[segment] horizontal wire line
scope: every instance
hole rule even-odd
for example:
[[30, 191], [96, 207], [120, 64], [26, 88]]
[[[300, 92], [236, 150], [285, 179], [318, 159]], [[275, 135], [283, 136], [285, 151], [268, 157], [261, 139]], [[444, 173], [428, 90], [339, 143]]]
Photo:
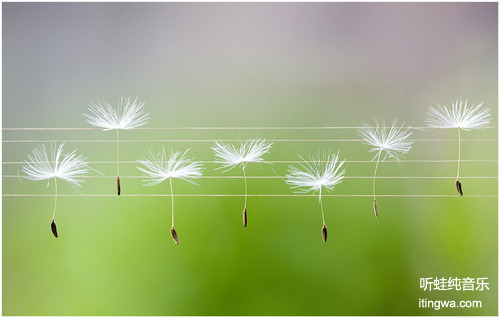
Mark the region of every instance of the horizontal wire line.
[[[376, 179], [456, 179], [456, 177], [440, 176], [376, 176]], [[244, 176], [201, 176], [200, 179], [244, 179]], [[498, 179], [498, 176], [460, 176], [460, 179]], [[285, 177], [275, 176], [246, 176], [247, 179], [282, 179]], [[345, 179], [373, 179], [373, 176], [344, 176]], [[78, 178], [85, 178], [89, 179], [98, 178], [111, 178], [116, 179], [116, 176], [82, 176]], [[135, 179], [140, 178], [145, 179], [145, 176], [124, 176], [120, 175], [120, 179]], [[2, 178], [18, 178], [24, 176], [10, 175], [3, 175]]]
[[[132, 143], [139, 142], [143, 143], [150, 142], [215, 142], [243, 142], [248, 140], [228, 139], [223, 140], [219, 139], [158, 139], [126, 140], [122, 140], [121, 138], [120, 143]], [[26, 140], [19, 139], [14, 140], [3, 140], [2, 143], [53, 143], [60, 142], [91, 143], [93, 142], [98, 143], [116, 143], [116, 139], [100, 140], [97, 139], [93, 140], [80, 140], [58, 139], [42, 140], [24, 139]], [[265, 139], [270, 142], [364, 142], [360, 139]], [[458, 139], [414, 139], [408, 141], [419, 142], [458, 142]], [[487, 139], [461, 139], [462, 142], [474, 142], [495, 141], [499, 140], [496, 138], [489, 138]]]
[[[386, 163], [455, 163], [459, 160], [455, 159], [451, 159], [449, 160], [402, 160], [398, 161], [394, 160], [380, 161]], [[308, 162], [313, 162], [308, 160], [306, 161], [264, 161], [258, 162], [264, 164], [290, 164]], [[459, 162], [498, 162], [498, 159], [475, 159], [465, 160], [463, 159]], [[31, 161], [6, 161], [1, 164], [9, 165], [31, 163], [35, 163]], [[117, 164], [117, 161], [88, 161], [87, 164]], [[346, 160], [345, 163], [374, 163], [374, 161], [368, 160]], [[119, 164], [139, 164], [139, 161], [120, 161]], [[220, 162], [214, 161], [197, 161], [204, 164], [220, 164]], [[55, 161], [40, 161], [39, 163], [55, 163]], [[325, 163], [329, 161], [316, 161], [318, 162]]]
[[[246, 195], [240, 194], [174, 194], [174, 197], [243, 197]], [[318, 195], [310, 194], [248, 194], [247, 197], [318, 197]], [[390, 195], [386, 194], [384, 195], [377, 195], [377, 197], [435, 197], [439, 198], [444, 197], [458, 197], [458, 195], [430, 195], [424, 194], [420, 195], [416, 194], [412, 195], [400, 194]], [[58, 197], [118, 197], [116, 194], [58, 194]], [[3, 197], [54, 197], [54, 194], [2, 194]], [[171, 197], [171, 194], [122, 194], [120, 197]], [[373, 194], [360, 195], [322, 194], [322, 197], [368, 197], [372, 198]], [[499, 195], [466, 195], [463, 197], [484, 198], [495, 198]]]
[[[376, 128], [371, 126], [319, 126], [315, 127], [311, 126], [301, 127], [295, 126], [297, 127], [138, 127], [133, 130], [322, 130], [345, 129]], [[11, 127], [9, 128], [1, 128], [5, 131], [69, 131], [73, 130], [77, 131], [79, 130], [83, 131], [94, 130], [99, 131], [104, 129], [95, 127], [76, 127], [72, 128], [68, 127], [64, 128], [52, 127]], [[408, 129], [425, 130], [442, 129], [438, 128], [423, 126], [407, 126]], [[390, 130], [390, 126], [385, 128]], [[487, 127], [490, 128], [497, 128], [495, 127]], [[114, 128], [109, 130], [115, 130]]]

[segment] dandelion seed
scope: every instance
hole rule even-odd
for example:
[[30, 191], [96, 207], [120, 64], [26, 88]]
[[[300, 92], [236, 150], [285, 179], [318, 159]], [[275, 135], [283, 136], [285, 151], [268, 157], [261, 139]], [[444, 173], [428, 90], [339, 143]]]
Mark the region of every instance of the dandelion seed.
[[53, 234], [56, 238], [58, 237], [57, 228], [54, 220], [52, 220], [51, 225], [51, 229]]
[[294, 166], [290, 166], [285, 182], [293, 188], [298, 189], [297, 192], [303, 193], [312, 192], [314, 193], [319, 192], [319, 199], [322, 216], [323, 224], [321, 231], [324, 243], [327, 239], [327, 231], [323, 208], [322, 195], [322, 191], [332, 191], [336, 185], [344, 179], [345, 169], [341, 171], [340, 170], [346, 160], [339, 162], [339, 153], [336, 154], [326, 154], [313, 156], [306, 160], [299, 156], [304, 161], [298, 165], [300, 165], [300, 169]]
[[121, 190], [120, 179], [118, 175], [117, 180], [117, 194], [119, 195], [121, 194]]
[[378, 219], [378, 208], [375, 193], [375, 180], [378, 167], [380, 161], [384, 161], [388, 157], [393, 159], [399, 161], [401, 157], [410, 151], [413, 141], [407, 141], [411, 134], [413, 133], [409, 132], [409, 128], [403, 128], [404, 124], [398, 127], [396, 118], [394, 119], [391, 127], [387, 127], [382, 119], [381, 124], [375, 119], [375, 128], [363, 122], [363, 127], [358, 130], [358, 134], [362, 137], [363, 143], [372, 147], [371, 152], [376, 152], [375, 156], [372, 159], [373, 162], [376, 158], [376, 164], [373, 179], [373, 206], [375, 215]]
[[458, 192], [460, 196], [463, 196], [462, 186], [459, 180], [460, 171], [461, 139], [460, 130], [462, 129], [468, 131], [472, 129], [486, 129], [491, 120], [491, 116], [489, 108], [483, 107], [483, 101], [477, 105], [472, 104], [472, 106], [468, 107], [468, 101], [466, 98], [465, 103], [461, 98], [451, 105], [453, 106], [449, 109], [445, 106], [429, 107], [427, 114], [426, 125], [433, 128], [444, 128], [442, 129], [456, 128], [458, 133], [458, 153], [457, 176], [455, 184]]
[[145, 167], [136, 167], [141, 171], [142, 171], [146, 179], [143, 180], [146, 186], [152, 186], [157, 185], [165, 180], [169, 179], [172, 208], [172, 219], [171, 234], [172, 238], [176, 244], [180, 244], [177, 233], [174, 228], [174, 199], [172, 181], [173, 178], [184, 180], [192, 184], [196, 184], [194, 180], [202, 176], [202, 164], [185, 157], [189, 149], [183, 153], [171, 151], [168, 154], [163, 147], [160, 152], [155, 153], [151, 150], [139, 162]]
[[463, 196], [462, 186], [460, 181], [457, 179], [455, 183], [457, 190], [460, 196]]
[[175, 244], [179, 245], [179, 240], [176, 232], [173, 226], [171, 229], [171, 235], [175, 243]]
[[26, 174], [25, 178], [31, 180], [37, 181], [54, 179], [55, 191], [55, 196], [53, 216], [51, 223], [51, 231], [56, 238], [58, 237], [55, 218], [58, 194], [57, 180], [60, 179], [68, 182], [74, 187], [80, 187], [82, 182], [81, 178], [88, 172], [89, 168], [85, 158], [76, 154], [76, 150], [68, 154], [63, 153], [63, 143], [57, 147], [56, 145], [51, 145], [51, 154], [50, 159], [45, 145], [41, 145], [33, 149], [32, 153], [28, 157], [23, 166], [22, 171]]
[[247, 212], [246, 208], [244, 208], [243, 213], [243, 224], [245, 228], [247, 225]]
[[244, 182], [244, 193], [243, 226], [247, 227], [247, 186], [246, 173], [245, 169], [248, 163], [253, 162], [263, 162], [262, 156], [268, 152], [272, 146], [272, 143], [260, 138], [258, 139], [252, 139], [240, 144], [239, 149], [232, 145], [221, 142], [216, 142], [214, 147], [210, 148], [214, 151], [217, 162], [222, 166], [216, 169], [226, 169], [222, 172], [228, 171], [239, 165], [241, 166], [243, 172]]
[[326, 225], [323, 225], [322, 230], [323, 243], [324, 242], [328, 241], [327, 240], [327, 229]]
[[89, 104], [89, 110], [90, 114], [83, 114], [87, 118], [86, 122], [97, 127], [103, 128], [103, 131], [112, 130], [116, 130], [117, 150], [117, 194], [121, 195], [121, 188], [119, 174], [119, 130], [131, 130], [145, 125], [148, 121], [148, 117], [149, 113], [145, 115], [143, 107], [145, 102], [138, 103], [136, 98], [133, 102], [130, 98], [121, 98], [117, 110], [112, 108], [110, 104], [105, 101], [98, 100]]

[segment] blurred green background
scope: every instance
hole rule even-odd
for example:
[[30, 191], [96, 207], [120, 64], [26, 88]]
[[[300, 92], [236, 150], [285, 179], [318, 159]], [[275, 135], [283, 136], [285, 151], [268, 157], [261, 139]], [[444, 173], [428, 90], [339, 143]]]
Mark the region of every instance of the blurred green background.
[[[327, 244], [321, 241], [321, 215], [316, 197], [249, 197], [249, 228], [241, 225], [242, 197], [176, 197], [176, 228], [182, 244], [176, 246], [170, 237], [170, 197], [60, 197], [56, 219], [60, 236], [55, 240], [49, 230], [54, 197], [11, 197], [4, 194], [54, 194], [53, 184], [19, 179], [21, 164], [37, 143], [25, 140], [110, 140], [106, 142], [66, 142], [66, 151], [76, 150], [90, 161], [109, 161], [91, 166], [106, 176], [85, 179], [82, 194], [115, 194], [115, 133], [96, 130], [72, 131], [3, 131], [2, 296], [3, 315], [498, 315], [497, 123], [497, 3], [3, 3], [3, 127], [89, 127], [82, 116], [91, 100], [104, 99], [115, 105], [121, 96], [138, 96], [152, 116], [147, 127], [253, 127], [356, 126], [380, 116], [390, 122], [395, 117], [411, 126], [423, 126], [428, 105], [449, 105], [461, 96], [491, 108], [493, 121], [489, 130], [464, 132], [462, 145], [462, 160], [492, 160], [463, 162], [461, 172], [465, 197], [378, 197], [380, 219], [375, 219], [370, 197], [325, 197], [324, 204], [329, 236]], [[150, 148], [191, 149], [190, 154], [201, 161], [214, 161], [209, 142], [159, 142], [155, 140], [242, 139], [261, 137], [272, 139], [359, 139], [354, 129], [338, 130], [136, 130], [121, 133], [121, 170], [123, 194], [169, 194], [168, 182], [154, 187], [143, 187], [135, 162]], [[456, 195], [454, 180], [457, 162], [408, 162], [380, 164], [378, 176], [448, 177], [439, 179], [378, 179], [378, 194], [407, 195]], [[369, 148], [358, 141], [312, 142], [276, 142], [265, 160], [292, 161], [320, 150], [340, 151], [340, 155], [350, 161], [371, 160]], [[457, 160], [456, 130], [415, 130], [412, 138], [429, 140], [416, 142], [406, 160]], [[423, 291], [419, 286], [421, 277], [488, 277], [490, 291], [470, 292]], [[173, 188], [177, 194], [243, 194], [242, 179], [203, 179], [195, 186], [175, 179]], [[281, 179], [248, 179], [249, 194], [294, 194]], [[419, 309], [420, 298], [435, 300], [482, 300], [482, 309]], [[371, 179], [347, 178], [332, 192], [340, 195], [371, 194]], [[289, 164], [249, 165], [248, 176], [285, 176]], [[346, 177], [373, 175], [374, 163], [346, 162]], [[222, 176], [214, 163], [206, 163], [205, 176]], [[59, 181], [61, 194], [77, 194], [69, 185]], [[224, 175], [242, 175], [236, 168]], [[493, 197], [470, 197], [466, 195], [489, 195]]]

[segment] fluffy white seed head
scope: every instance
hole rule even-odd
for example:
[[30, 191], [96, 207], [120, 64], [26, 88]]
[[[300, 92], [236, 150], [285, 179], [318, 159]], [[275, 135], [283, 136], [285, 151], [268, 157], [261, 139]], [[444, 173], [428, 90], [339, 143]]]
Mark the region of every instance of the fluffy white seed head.
[[491, 120], [491, 116], [489, 108], [483, 107], [483, 102], [477, 105], [472, 104], [469, 108], [467, 98], [464, 102], [461, 98], [454, 103], [450, 109], [445, 106], [429, 107], [427, 114], [426, 125], [433, 128], [458, 128], [466, 130], [475, 129], [485, 129]]
[[94, 126], [102, 128], [105, 131], [115, 129], [130, 130], [145, 125], [148, 121], [148, 117], [149, 113], [145, 115], [143, 107], [145, 102], [138, 103], [137, 98], [132, 102], [129, 96], [127, 99], [121, 98], [117, 109], [112, 108], [110, 104], [105, 101], [97, 100], [97, 102], [92, 101], [89, 105], [89, 110], [90, 114], [83, 114], [87, 118], [86, 122]]
[[45, 180], [49, 180], [52, 178], [56, 178], [64, 180], [75, 186], [80, 187], [83, 180], [79, 179], [84, 176], [89, 170], [86, 158], [75, 154], [76, 150], [68, 154], [63, 154], [63, 148], [64, 144], [62, 144], [57, 147], [55, 144], [51, 146], [51, 150], [50, 159], [45, 145], [42, 144], [34, 149], [23, 166], [22, 171], [26, 174], [25, 178], [36, 181]]
[[221, 164], [222, 166], [216, 169], [225, 168], [227, 169], [223, 171], [227, 171], [238, 165], [242, 165], [243, 167], [250, 162], [263, 162], [262, 156], [267, 153], [268, 153], [273, 143], [269, 142], [264, 139], [250, 139], [246, 143], [241, 143], [239, 147], [221, 142], [216, 142], [214, 147], [210, 148], [215, 152], [216, 162]]
[[387, 127], [382, 119], [380, 124], [376, 119], [375, 122], [375, 128], [363, 122], [363, 128], [358, 129], [358, 134], [362, 137], [363, 143], [372, 147], [371, 152], [376, 152], [376, 153], [372, 160], [384, 154], [383, 161], [388, 157], [399, 161], [401, 157], [410, 151], [413, 141], [406, 140], [413, 134], [409, 131], [409, 128], [404, 128], [404, 123], [400, 126], [397, 125], [397, 121], [395, 118], [391, 127]]
[[319, 191], [321, 197], [322, 189], [329, 191], [333, 190], [335, 186], [341, 182], [344, 177], [345, 169], [341, 171], [340, 169], [346, 160], [344, 160], [339, 162], [339, 154], [328, 154], [324, 153], [323, 155], [320, 154], [309, 157], [308, 161], [299, 156], [303, 161], [298, 168], [294, 166], [289, 166], [288, 174], [285, 176], [287, 185], [288, 184], [302, 193]]
[[141, 170], [146, 178], [144, 181], [146, 185], [151, 186], [156, 185], [169, 178], [176, 178], [184, 180], [193, 184], [196, 184], [194, 179], [201, 177], [203, 168], [201, 163], [187, 158], [186, 155], [189, 149], [182, 153], [171, 150], [168, 153], [163, 147], [162, 150], [156, 153], [151, 150], [139, 161], [144, 167], [136, 167]]

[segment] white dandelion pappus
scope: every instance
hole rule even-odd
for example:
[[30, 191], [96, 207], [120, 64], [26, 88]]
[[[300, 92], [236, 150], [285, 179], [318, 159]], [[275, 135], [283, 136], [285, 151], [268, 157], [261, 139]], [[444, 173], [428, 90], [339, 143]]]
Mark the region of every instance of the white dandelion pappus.
[[322, 232], [323, 241], [326, 242], [327, 238], [327, 229], [324, 215], [322, 199], [322, 190], [332, 191], [336, 185], [344, 179], [345, 169], [341, 171], [340, 170], [346, 160], [339, 161], [339, 153], [335, 154], [325, 154], [312, 156], [307, 160], [300, 156], [303, 162], [299, 163], [300, 168], [293, 166], [289, 166], [289, 169], [285, 182], [302, 193], [311, 192], [319, 192], [319, 199], [323, 221]]
[[57, 228], [55, 222], [55, 218], [58, 194], [57, 179], [68, 181], [74, 187], [80, 187], [82, 182], [81, 178], [89, 171], [87, 160], [80, 155], [76, 155], [76, 150], [68, 154], [63, 153], [64, 142], [58, 148], [55, 144], [51, 146], [51, 154], [50, 159], [46, 148], [43, 144], [33, 149], [32, 154], [28, 155], [28, 159], [23, 166], [22, 171], [26, 174], [25, 178], [36, 181], [54, 179], [55, 193], [53, 217], [51, 223], [51, 231], [56, 238], [58, 237]]
[[243, 173], [245, 194], [244, 195], [243, 224], [245, 228], [247, 225], [247, 186], [246, 173], [245, 169], [247, 164], [251, 162], [256, 162], [258, 163], [263, 161], [262, 156], [267, 153], [268, 153], [273, 143], [269, 142], [264, 139], [257, 138], [259, 139], [252, 139], [240, 144], [239, 149], [232, 145], [216, 141], [215, 145], [211, 148], [214, 152], [216, 159], [216, 163], [220, 163], [222, 166], [215, 169], [226, 169], [222, 172], [226, 172], [241, 164]]
[[90, 114], [83, 114], [87, 118], [86, 122], [94, 126], [102, 128], [104, 131], [116, 129], [129, 130], [137, 128], [147, 124], [149, 118], [148, 117], [149, 113], [145, 114], [143, 107], [145, 102], [137, 103], [138, 96], [132, 103], [130, 97], [125, 99], [121, 98], [117, 109], [113, 109], [109, 103], [105, 101], [97, 100], [97, 102], [90, 102], [89, 109]]
[[341, 182], [344, 177], [345, 170], [339, 171], [346, 160], [339, 162], [338, 153], [328, 155], [324, 154], [322, 158], [320, 155], [318, 155], [311, 157], [307, 160], [300, 156], [299, 157], [304, 161], [300, 164], [299, 162], [300, 168], [290, 165], [288, 174], [286, 176], [286, 182], [293, 188], [299, 189], [297, 191], [303, 193], [312, 192], [319, 192], [319, 199], [321, 199], [321, 194], [322, 188], [328, 191], [332, 191], [337, 184]]
[[176, 178], [184, 180], [193, 184], [195, 184], [194, 179], [201, 177], [203, 168], [201, 163], [185, 157], [189, 149], [183, 153], [170, 151], [171, 152], [167, 154], [164, 147], [160, 152], [156, 153], [150, 150], [143, 160], [138, 161], [145, 166], [145, 168], [139, 167], [137, 168], [142, 171], [147, 179], [143, 180], [147, 186], [153, 186], [158, 184], [169, 178]]
[[445, 106], [429, 107], [427, 114], [426, 123], [427, 127], [445, 129], [456, 128], [458, 135], [458, 150], [457, 177], [455, 183], [456, 188], [460, 196], [463, 196], [462, 184], [459, 180], [460, 170], [461, 142], [461, 137], [460, 130], [462, 129], [468, 131], [472, 129], [486, 129], [491, 120], [491, 116], [489, 108], [483, 107], [483, 101], [477, 105], [472, 104], [469, 108], [467, 98], [464, 103], [462, 97], [454, 103], [453, 102], [450, 110]]
[[86, 159], [80, 155], [76, 155], [76, 150], [68, 154], [64, 154], [63, 151], [64, 143], [57, 146], [55, 145], [51, 145], [51, 154], [50, 159], [46, 148], [43, 144], [33, 149], [32, 154], [28, 155], [28, 159], [21, 170], [26, 174], [27, 179], [36, 181], [45, 180], [49, 180], [53, 178], [58, 178], [66, 181], [77, 187], [80, 187], [82, 182], [81, 178], [89, 171]]
[[426, 126], [433, 128], [441, 128], [445, 129], [450, 128], [457, 128], [467, 130], [488, 128], [487, 126], [491, 120], [491, 116], [489, 108], [483, 107], [483, 101], [477, 105], [472, 104], [469, 108], [467, 98], [464, 103], [462, 97], [453, 103], [450, 109], [445, 106], [440, 106], [438, 103], [437, 107], [429, 107], [427, 112], [428, 116], [426, 119]]
[[375, 189], [375, 180], [378, 167], [382, 154], [384, 153], [383, 161], [388, 157], [399, 161], [402, 156], [408, 153], [411, 149], [413, 142], [408, 140], [412, 133], [410, 132], [408, 127], [404, 129], [404, 123], [400, 126], [397, 125], [397, 121], [395, 118], [390, 128], [386, 126], [384, 121], [381, 119], [381, 124], [375, 119], [375, 127], [372, 127], [364, 122], [362, 128], [358, 129], [358, 133], [362, 138], [362, 142], [372, 147], [371, 152], [376, 152], [375, 156], [370, 160], [374, 161], [376, 157], [376, 164], [373, 179], [373, 206], [375, 215], [378, 219], [378, 207], [376, 202]]
[[171, 195], [172, 209], [172, 224], [170, 232], [175, 244], [179, 244], [178, 234], [174, 228], [174, 198], [172, 180], [174, 178], [184, 180], [192, 184], [195, 184], [194, 179], [201, 177], [203, 168], [201, 163], [187, 158], [186, 155], [189, 149], [183, 153], [171, 151], [167, 154], [164, 147], [160, 152], [155, 153], [151, 150], [139, 161], [146, 168], [138, 167], [137, 168], [144, 173], [146, 185], [149, 186], [157, 185], [167, 179], [169, 179]]
[[117, 161], [117, 194], [121, 195], [121, 185], [119, 175], [119, 130], [131, 130], [145, 125], [148, 121], [148, 117], [149, 113], [145, 115], [143, 107], [145, 102], [137, 103], [138, 96], [132, 103], [130, 97], [126, 98], [127, 99], [121, 98], [117, 109], [113, 109], [110, 104], [105, 101], [90, 102], [89, 109], [90, 114], [83, 114], [87, 118], [86, 122], [97, 127], [103, 128], [103, 131], [112, 130], [116, 130]]
[[248, 162], [263, 162], [262, 156], [267, 153], [268, 153], [273, 143], [269, 142], [264, 139], [250, 139], [246, 143], [241, 143], [239, 148], [237, 148], [233, 145], [216, 141], [215, 146], [211, 148], [214, 152], [217, 159], [217, 163], [223, 164], [218, 169], [228, 168], [224, 172], [232, 169], [238, 165], [242, 165], [243, 168]]
[[379, 157], [384, 153], [383, 161], [388, 157], [399, 161], [401, 157], [410, 151], [413, 141], [406, 140], [413, 134], [409, 130], [409, 128], [404, 129], [404, 123], [398, 127], [396, 118], [395, 118], [391, 127], [386, 127], [385, 122], [381, 119], [381, 124], [375, 119], [375, 128], [364, 122], [362, 128], [358, 129], [358, 134], [363, 138], [363, 143], [373, 147], [369, 152], [376, 152], [376, 155], [372, 159]]

